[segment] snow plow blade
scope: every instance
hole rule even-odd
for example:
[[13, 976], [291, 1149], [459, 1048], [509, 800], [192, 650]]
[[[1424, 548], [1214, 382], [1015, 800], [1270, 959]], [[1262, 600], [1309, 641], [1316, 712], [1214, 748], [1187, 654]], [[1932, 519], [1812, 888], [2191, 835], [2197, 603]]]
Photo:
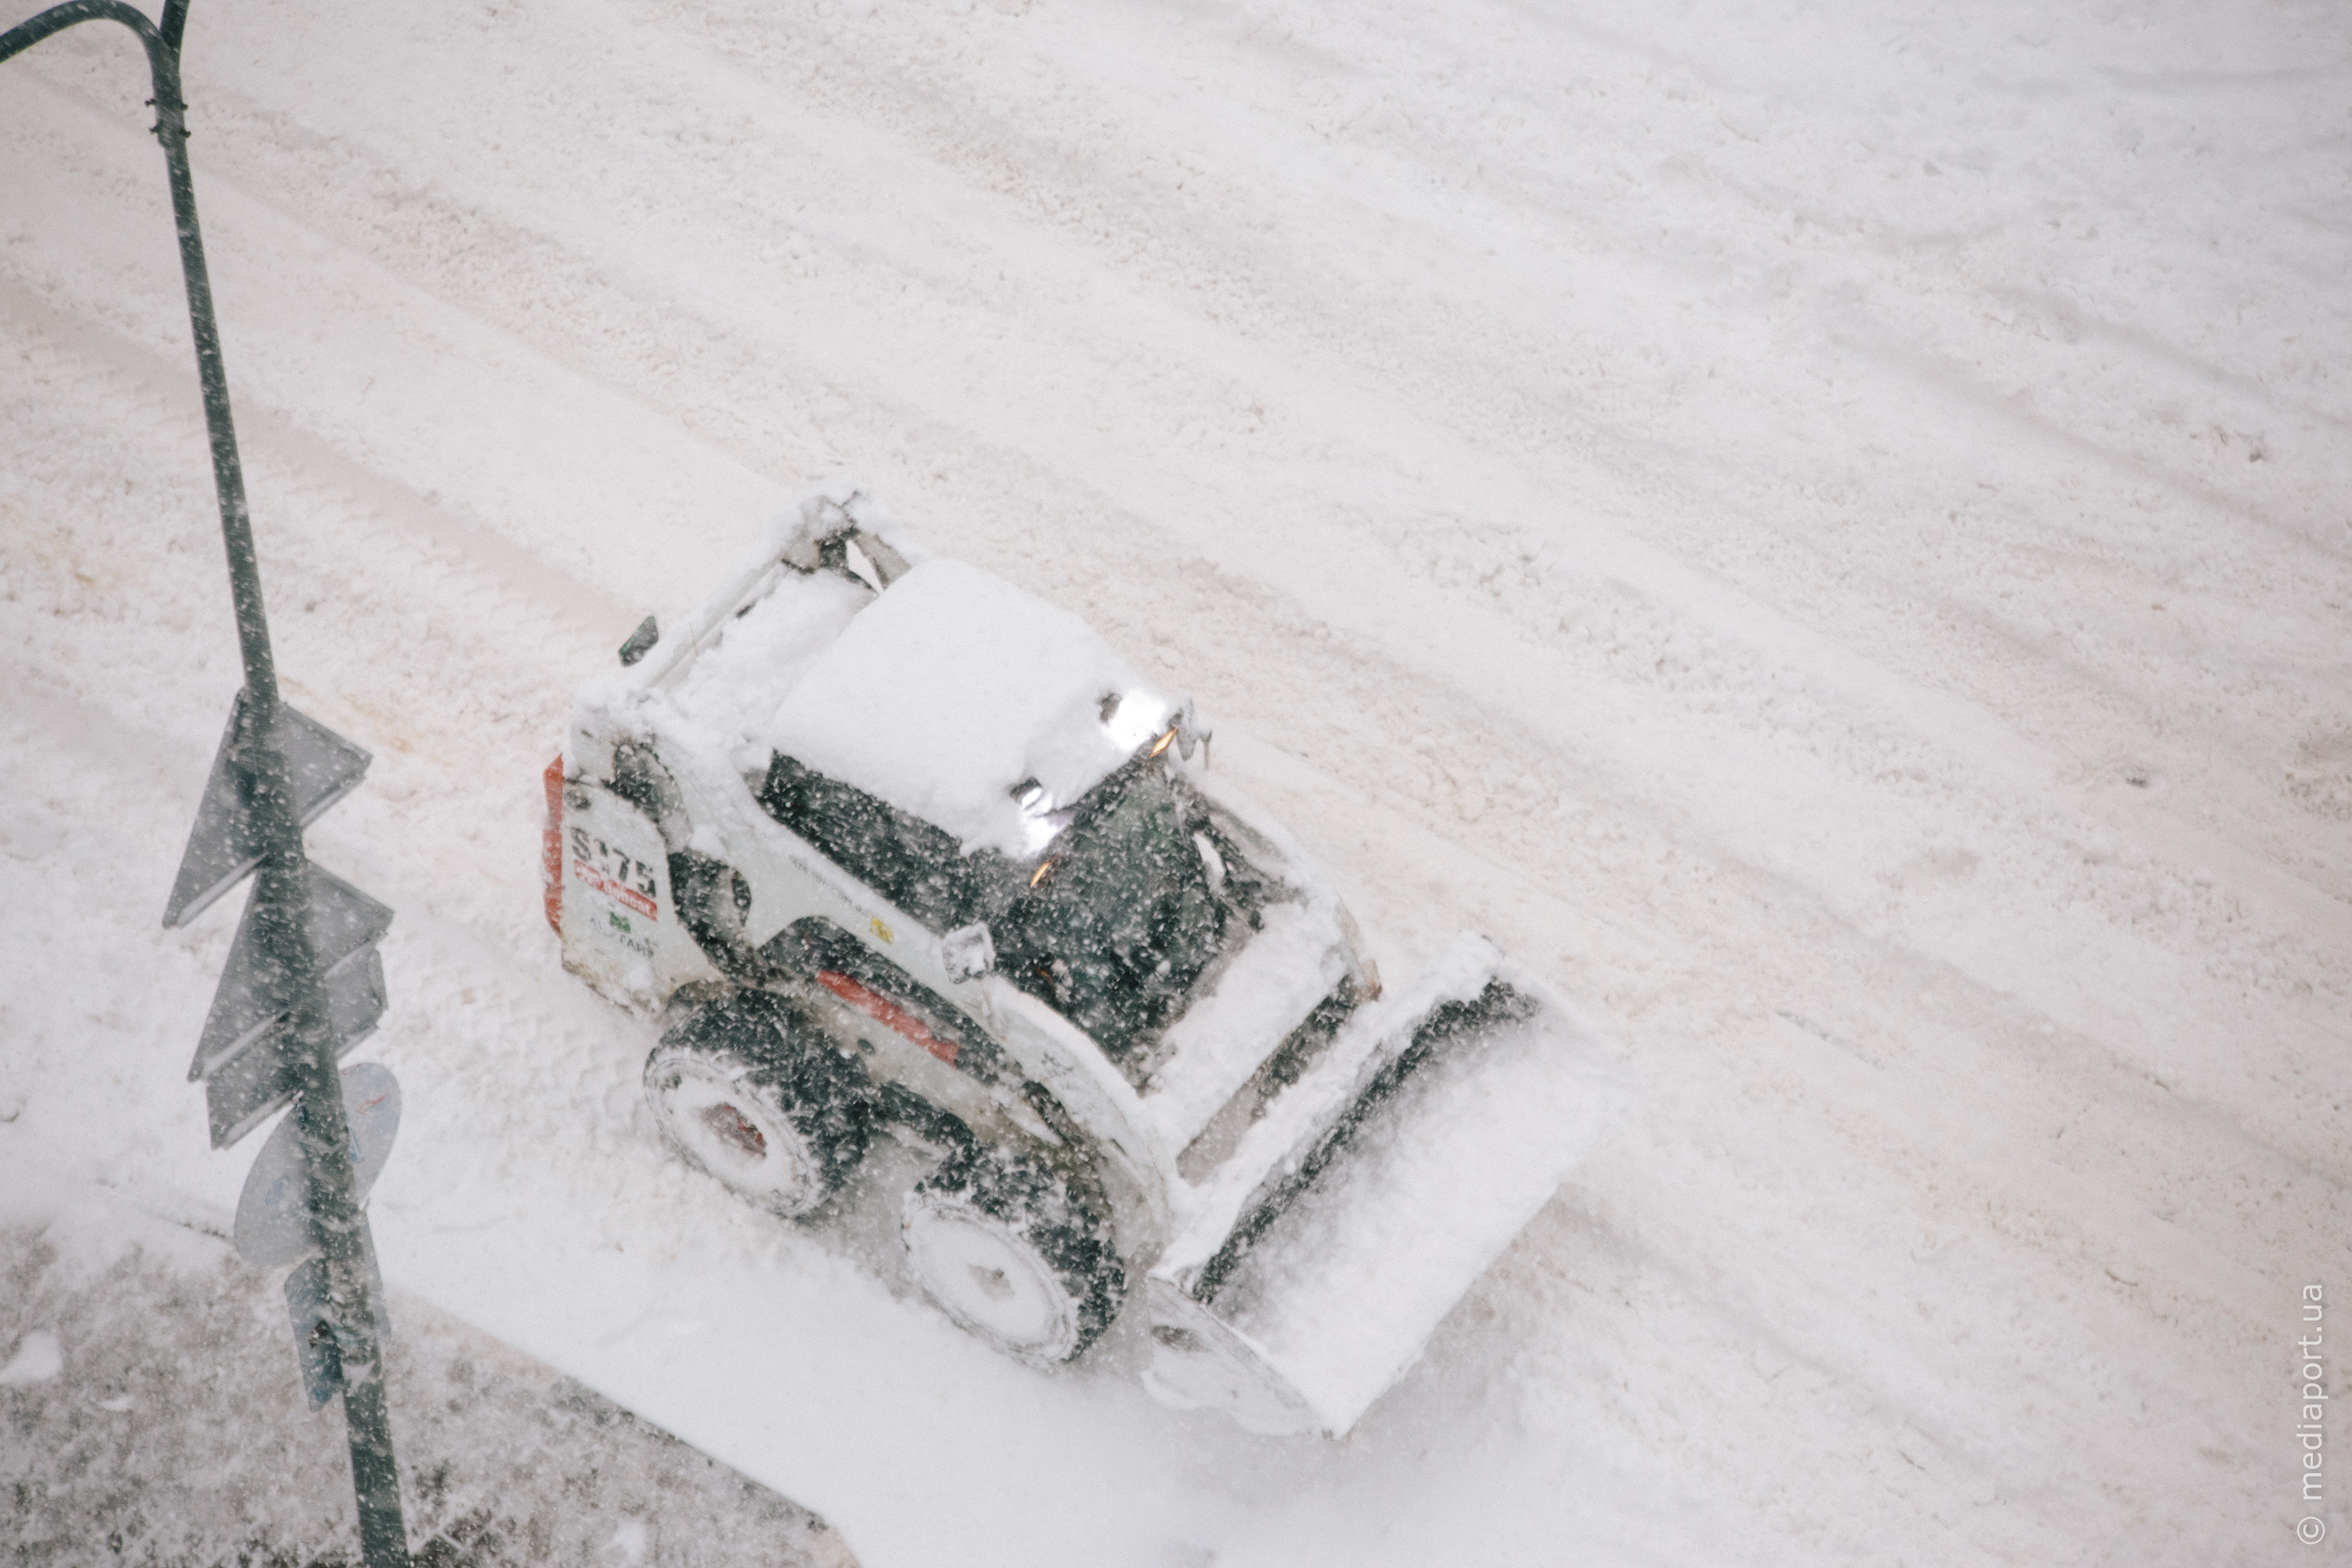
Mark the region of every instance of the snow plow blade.
[[1408, 989], [1359, 1009], [1310, 1068], [1277, 1098], [1200, 1191], [1200, 1201], [1148, 1278], [1154, 1346], [1146, 1382], [1166, 1404], [1222, 1409], [1252, 1431], [1345, 1433], [1413, 1361], [1435, 1326], [1549, 1200], [1628, 1097], [1626, 1076], [1611, 1048], [1566, 1004], [1478, 938], [1465, 936]]

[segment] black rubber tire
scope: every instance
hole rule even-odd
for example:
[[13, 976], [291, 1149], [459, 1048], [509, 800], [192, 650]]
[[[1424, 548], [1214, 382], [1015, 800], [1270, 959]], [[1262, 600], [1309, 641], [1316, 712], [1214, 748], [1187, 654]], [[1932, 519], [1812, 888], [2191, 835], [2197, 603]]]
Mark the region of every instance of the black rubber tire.
[[837, 1051], [819, 1026], [789, 1000], [766, 992], [748, 991], [693, 1007], [668, 1030], [649, 1056], [643, 1074], [648, 1099], [666, 1140], [690, 1163], [759, 1206], [787, 1216], [806, 1214], [840, 1189], [865, 1154], [877, 1130], [873, 1088], [861, 1065]]
[[[1122, 1305], [1127, 1278], [1106, 1220], [1066, 1176], [999, 1151], [975, 1148], [954, 1153], [908, 1194], [900, 1226], [914, 1273], [934, 1302], [961, 1327], [1013, 1357], [1041, 1367], [1075, 1360], [1108, 1330]], [[974, 1283], [992, 1274], [994, 1287], [983, 1289]]]

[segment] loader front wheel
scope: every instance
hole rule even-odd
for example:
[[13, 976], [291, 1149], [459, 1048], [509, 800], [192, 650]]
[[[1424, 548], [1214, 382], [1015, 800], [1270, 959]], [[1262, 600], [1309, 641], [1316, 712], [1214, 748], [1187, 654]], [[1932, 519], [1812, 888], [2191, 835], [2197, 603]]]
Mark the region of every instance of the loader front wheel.
[[1066, 1180], [1036, 1164], [977, 1149], [951, 1159], [913, 1189], [902, 1212], [902, 1236], [913, 1272], [935, 1303], [962, 1328], [1004, 1353], [1034, 1365], [1048, 1366], [1075, 1359], [1111, 1324], [1124, 1294], [1125, 1272], [1109, 1238], [1108, 1226]]
[[643, 1082], [664, 1138], [690, 1163], [749, 1201], [787, 1217], [806, 1214], [840, 1188], [865, 1152], [874, 1127], [863, 1071], [831, 1047], [820, 1031], [781, 997], [752, 991], [695, 1009], [663, 1037], [647, 1059]]

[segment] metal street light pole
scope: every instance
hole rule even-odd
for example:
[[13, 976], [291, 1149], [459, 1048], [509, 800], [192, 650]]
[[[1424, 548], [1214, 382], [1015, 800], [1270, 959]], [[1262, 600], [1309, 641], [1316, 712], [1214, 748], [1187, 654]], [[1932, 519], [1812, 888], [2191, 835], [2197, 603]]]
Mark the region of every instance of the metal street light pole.
[[[405, 1568], [409, 1561], [387, 1412], [370, 1247], [355, 1186], [352, 1141], [336, 1058], [354, 1036], [333, 1020], [313, 931], [312, 872], [305, 855], [298, 796], [281, 738], [288, 711], [280, 700], [189, 168], [179, 60], [188, 0], [168, 0], [158, 24], [121, 0], [68, 0], [0, 36], [0, 62], [85, 20], [112, 20], [131, 29], [146, 49], [152, 79], [157, 135], [165, 153], [246, 679], [244, 698], [224, 749], [247, 841], [260, 851], [257, 888], [248, 911], [256, 993], [278, 1005], [273, 1047], [283, 1064], [275, 1082], [294, 1092], [312, 1241], [324, 1263], [326, 1315], [344, 1399], [362, 1550], [368, 1568]], [[175, 898], [175, 916], [194, 913]]]

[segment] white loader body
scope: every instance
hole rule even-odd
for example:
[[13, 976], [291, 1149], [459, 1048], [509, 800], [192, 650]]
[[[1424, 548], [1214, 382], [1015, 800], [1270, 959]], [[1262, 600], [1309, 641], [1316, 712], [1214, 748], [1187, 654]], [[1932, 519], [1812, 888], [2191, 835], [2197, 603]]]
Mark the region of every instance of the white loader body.
[[549, 905], [569, 965], [616, 1000], [653, 1007], [751, 985], [798, 995], [896, 1105], [944, 1114], [961, 1138], [1063, 1171], [1098, 1195], [1118, 1256], [1139, 1280], [1156, 1345], [1149, 1383], [1170, 1404], [1221, 1407], [1255, 1430], [1345, 1432], [1411, 1363], [1439, 1321], [1554, 1192], [1622, 1096], [1609, 1052], [1559, 1000], [1476, 938], [1465, 938], [1428, 974], [1386, 997], [1335, 892], [1285, 831], [1214, 779], [1191, 709], [1155, 691], [1078, 621], [968, 565], [926, 556], [860, 494], [835, 489], [781, 519], [754, 565], [637, 663], [584, 688], [550, 787]]

